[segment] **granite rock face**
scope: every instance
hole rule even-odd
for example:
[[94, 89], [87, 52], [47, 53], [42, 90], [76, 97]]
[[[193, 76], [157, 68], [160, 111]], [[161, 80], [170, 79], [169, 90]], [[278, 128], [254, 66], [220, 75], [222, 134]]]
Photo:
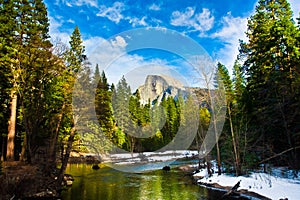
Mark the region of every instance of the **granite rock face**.
[[171, 96], [176, 99], [179, 95], [179, 94], [184, 97], [188, 94], [185, 88], [182, 83], [181, 83], [177, 80], [171, 77], [160, 75], [148, 75], [145, 80], [145, 84], [139, 87], [138, 90], [140, 94], [142, 104], [146, 104], [149, 100], [153, 105], [156, 101], [160, 102], [164, 97], [167, 98]]

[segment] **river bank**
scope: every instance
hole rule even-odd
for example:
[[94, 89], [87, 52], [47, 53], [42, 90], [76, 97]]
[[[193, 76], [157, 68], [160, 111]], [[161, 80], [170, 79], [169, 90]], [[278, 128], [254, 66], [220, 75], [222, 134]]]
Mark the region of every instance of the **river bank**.
[[18, 199], [29, 199], [42, 198], [40, 197], [51, 199], [57, 199], [58, 194], [56, 190], [56, 181], [54, 173], [49, 174], [45, 174], [42, 164], [28, 164], [24, 162], [16, 161], [11, 162], [2, 162], [2, 175], [0, 175], [0, 180], [1, 184], [0, 191], [0, 199], [7, 199], [11, 200]]
[[270, 200], [268, 199], [279, 200], [298, 200], [300, 195], [300, 181], [299, 176], [294, 176], [292, 172], [286, 168], [274, 168], [268, 173], [264, 173], [260, 170], [254, 171], [246, 175], [237, 177], [230, 174], [223, 174], [219, 175], [216, 173], [212, 174], [212, 176], [208, 176], [207, 169], [202, 169], [193, 175], [193, 177], [199, 185], [212, 188], [225, 190], [227, 191], [240, 181], [240, 186], [238, 189], [237, 193], [244, 194], [248, 196], [252, 196], [259, 199], [263, 199]]
[[[181, 170], [182, 170], [184, 174], [190, 176], [194, 184], [196, 184], [201, 187], [205, 187], [211, 190], [215, 190], [220, 191], [224, 194], [231, 190], [231, 189], [234, 184], [234, 182], [232, 182], [232, 186], [220, 185], [220, 184], [209, 181], [208, 182], [204, 181], [202, 182], [201, 180], [207, 178], [203, 176], [203, 172], [199, 172], [197, 165], [184, 165], [186, 166], [181, 166], [177, 168]], [[269, 200], [271, 199], [257, 193], [253, 192], [243, 189], [241, 189], [234, 193], [235, 194], [230, 196], [233, 198], [235, 198], [239, 197], [249, 199]], [[231, 197], [229, 196], [227, 199], [228, 199]]]

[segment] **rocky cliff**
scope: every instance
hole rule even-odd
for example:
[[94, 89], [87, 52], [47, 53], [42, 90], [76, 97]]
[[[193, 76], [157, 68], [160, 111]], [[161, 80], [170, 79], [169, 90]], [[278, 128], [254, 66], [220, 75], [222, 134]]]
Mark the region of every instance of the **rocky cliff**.
[[177, 98], [180, 93], [184, 98], [187, 94], [187, 92], [182, 83], [175, 79], [174, 78], [162, 75], [148, 75], [145, 80], [145, 84], [139, 87], [138, 90], [140, 94], [141, 99], [141, 103], [145, 104], [146, 103], [147, 103], [149, 99], [152, 104], [156, 101], [161, 101], [163, 97], [167, 98], [169, 96], [173, 96], [171, 97]]

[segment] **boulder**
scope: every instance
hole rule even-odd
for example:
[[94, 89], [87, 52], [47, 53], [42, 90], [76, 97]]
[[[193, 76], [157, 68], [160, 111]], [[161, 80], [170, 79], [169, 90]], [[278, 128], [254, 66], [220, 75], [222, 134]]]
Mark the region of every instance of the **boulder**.
[[165, 166], [161, 169], [165, 171], [170, 171], [171, 167], [170, 169], [170, 166]]

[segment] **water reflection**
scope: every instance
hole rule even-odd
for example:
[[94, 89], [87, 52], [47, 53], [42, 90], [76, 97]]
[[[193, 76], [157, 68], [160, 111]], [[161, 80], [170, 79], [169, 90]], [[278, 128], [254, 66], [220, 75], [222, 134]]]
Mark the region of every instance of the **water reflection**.
[[184, 175], [182, 171], [171, 170], [169, 173], [162, 170], [158, 170], [145, 173], [126, 173], [118, 171], [103, 165], [100, 165], [100, 170], [93, 170], [91, 165], [81, 164], [69, 164], [66, 172], [73, 175], [75, 179], [73, 186], [66, 191], [63, 192], [63, 199], [66, 200], [132, 200], [193, 200], [216, 199], [220, 199], [222, 192], [214, 191], [192, 184], [190, 177]]

